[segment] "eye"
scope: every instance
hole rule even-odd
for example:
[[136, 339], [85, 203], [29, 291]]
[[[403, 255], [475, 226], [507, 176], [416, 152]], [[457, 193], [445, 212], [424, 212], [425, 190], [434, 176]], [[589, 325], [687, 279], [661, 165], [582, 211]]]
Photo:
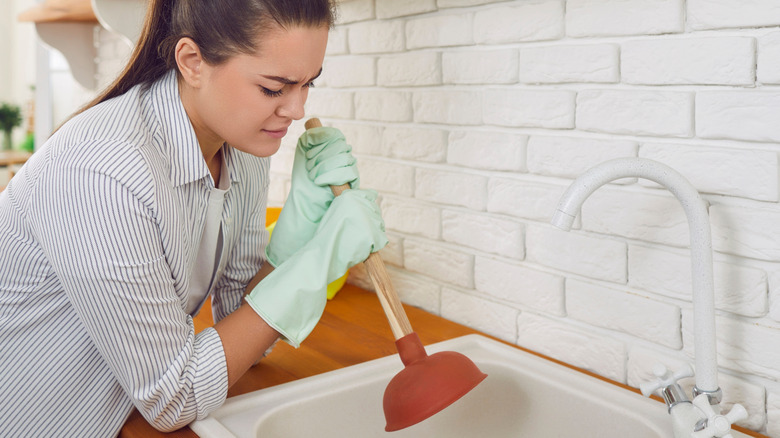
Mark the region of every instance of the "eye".
[[282, 95], [283, 91], [283, 89], [277, 90], [273, 90], [260, 86], [261, 90], [263, 94], [269, 97], [277, 97]]
[[312, 81], [308, 82], [308, 83], [303, 86], [307, 88], [311, 88], [315, 87], [315, 85], [314, 81]]

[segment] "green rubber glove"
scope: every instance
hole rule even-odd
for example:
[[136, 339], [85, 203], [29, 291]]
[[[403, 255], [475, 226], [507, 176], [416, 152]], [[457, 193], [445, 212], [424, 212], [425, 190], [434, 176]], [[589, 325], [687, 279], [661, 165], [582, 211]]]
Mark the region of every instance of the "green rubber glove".
[[306, 131], [299, 139], [296, 149], [292, 173], [290, 193], [276, 224], [270, 241], [266, 248], [266, 257], [273, 266], [277, 267], [311, 239], [334, 196], [328, 186], [350, 183], [352, 189], [359, 188], [359, 177], [355, 159], [351, 154], [352, 147], [347, 144], [343, 135], [337, 128], [317, 127]]
[[297, 348], [313, 329], [321, 316], [326, 303], [326, 285], [340, 277], [351, 267], [365, 260], [371, 253], [379, 250], [387, 244], [383, 221], [376, 200], [376, 192], [371, 190], [349, 189], [334, 199], [319, 224], [312, 239], [303, 246], [261, 281], [245, 298], [253, 309], [290, 344]]

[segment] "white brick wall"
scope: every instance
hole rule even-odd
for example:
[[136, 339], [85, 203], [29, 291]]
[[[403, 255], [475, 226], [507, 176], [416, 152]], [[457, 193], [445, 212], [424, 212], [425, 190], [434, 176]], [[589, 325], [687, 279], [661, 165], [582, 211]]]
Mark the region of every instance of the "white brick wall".
[[[742, 402], [751, 414], [743, 426], [780, 438], [780, 177], [778, 155], [780, 148], [780, 5], [774, 0], [342, 0], [339, 25], [331, 32], [322, 78], [310, 94], [307, 113], [343, 130], [359, 159], [362, 186], [378, 190], [391, 244], [382, 251], [404, 301], [504, 339], [634, 386], [650, 375], [653, 363], [679, 364], [692, 361], [689, 226], [677, 199], [653, 182], [627, 178], [596, 191], [584, 204], [573, 231], [564, 233], [548, 224], [558, 199], [573, 179], [600, 162], [619, 157], [643, 157], [666, 163], [687, 177], [708, 202], [712, 225], [720, 371], [727, 403]], [[281, 203], [288, 187], [294, 139], [286, 141], [273, 165], [272, 198]], [[365, 272], [356, 267], [353, 281], [366, 286]], [[300, 133], [302, 122], [297, 122], [290, 135]]]
[[622, 45], [621, 56], [621, 73], [624, 82], [632, 84], [665, 85], [680, 84], [725, 85], [751, 85], [755, 82], [756, 53], [754, 37], [712, 37], [690, 38], [672, 37], [635, 40], [629, 40]]
[[516, 89], [488, 89], [483, 94], [483, 105], [484, 123], [489, 125], [531, 127], [558, 129], [569, 129], [574, 127], [575, 93], [567, 90], [538, 90]]
[[577, 126], [581, 130], [618, 134], [672, 137], [690, 137], [693, 133], [693, 95], [689, 92], [603, 89], [599, 90], [585, 90], [578, 93], [576, 110]]
[[727, 0], [687, 0], [688, 25], [697, 30], [741, 27], [750, 27], [771, 26], [780, 24], [780, 9], [774, 0], [742, 0], [738, 2]]
[[526, 83], [556, 83], [579, 82], [613, 83], [619, 81], [619, 47], [613, 44], [584, 44], [580, 45], [551, 45], [535, 47], [520, 48], [520, 81]]
[[616, 2], [612, 0], [567, 0], [566, 5], [566, 34], [575, 37], [588, 37], [606, 35], [649, 35], [681, 32], [684, 28], [684, 0], [627, 0]]

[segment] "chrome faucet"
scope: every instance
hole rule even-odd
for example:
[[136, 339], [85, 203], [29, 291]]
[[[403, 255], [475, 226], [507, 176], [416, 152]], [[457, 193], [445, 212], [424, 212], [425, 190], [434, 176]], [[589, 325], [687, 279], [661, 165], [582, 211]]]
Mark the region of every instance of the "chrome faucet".
[[[550, 222], [555, 226], [569, 232], [584, 201], [597, 189], [607, 183], [621, 178], [634, 177], [647, 179], [662, 185], [680, 201], [688, 219], [691, 249], [696, 383], [693, 392], [696, 402], [695, 407], [675, 382], [680, 378], [691, 375], [684, 370], [674, 374], [656, 367], [656, 381], [643, 386], [646, 397], [656, 390], [661, 390], [675, 424], [675, 438], [690, 437], [694, 431], [697, 437], [727, 437], [729, 432], [723, 432], [724, 421], [729, 421], [728, 425], [741, 419], [745, 409], [737, 404], [727, 416], [720, 415], [721, 390], [718, 386], [712, 249], [710, 225], [706, 203], [695, 188], [678, 172], [659, 162], [641, 158], [621, 158], [604, 162], [588, 170], [574, 181], [562, 196]], [[709, 411], [701, 410], [702, 400], [711, 407]]]

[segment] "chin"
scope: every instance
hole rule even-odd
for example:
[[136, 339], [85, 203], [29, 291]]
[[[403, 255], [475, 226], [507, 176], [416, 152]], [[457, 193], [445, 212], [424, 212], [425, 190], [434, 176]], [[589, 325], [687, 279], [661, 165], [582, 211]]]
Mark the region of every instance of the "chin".
[[234, 148], [243, 152], [259, 157], [268, 157], [276, 153], [281, 148], [281, 139], [263, 139], [263, 140], [254, 142], [250, 144], [235, 144], [229, 143]]

